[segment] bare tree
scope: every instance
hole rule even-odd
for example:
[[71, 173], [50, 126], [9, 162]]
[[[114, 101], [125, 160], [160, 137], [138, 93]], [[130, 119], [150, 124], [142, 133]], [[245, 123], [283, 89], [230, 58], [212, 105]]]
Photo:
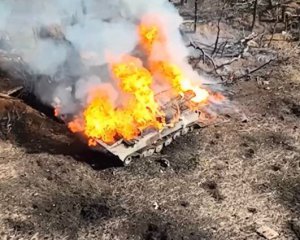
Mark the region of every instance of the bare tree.
[[273, 6], [272, 1], [273, 0], [268, 0], [268, 8], [271, 9], [272, 9]]
[[196, 32], [197, 28], [198, 16], [198, 0], [195, 0], [195, 4], [194, 15], [194, 27], [193, 31]]
[[251, 29], [252, 32], [253, 30], [256, 22], [257, 10], [258, 0], [255, 0], [254, 3], [253, 18]]
[[212, 54], [213, 55], [214, 55], [218, 48], [219, 39], [221, 30], [220, 28], [220, 24], [223, 17], [224, 11], [227, 4], [227, 0], [226, 1], [225, 0], [221, 11], [220, 16], [217, 23], [217, 35], [214, 48]]

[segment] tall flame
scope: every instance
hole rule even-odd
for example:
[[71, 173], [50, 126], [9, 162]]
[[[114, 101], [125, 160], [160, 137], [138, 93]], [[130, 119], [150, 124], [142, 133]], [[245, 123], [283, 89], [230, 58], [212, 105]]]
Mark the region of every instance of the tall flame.
[[[97, 139], [107, 143], [112, 143], [121, 138], [128, 140], [134, 139], [138, 136], [145, 130], [151, 128], [158, 130], [163, 128], [165, 124], [165, 115], [159, 103], [159, 99], [155, 99], [155, 92], [152, 88], [155, 81], [162, 81], [170, 86], [175, 96], [183, 95], [187, 92], [193, 92], [194, 96], [191, 101], [196, 104], [206, 104], [210, 96], [209, 92], [199, 85], [196, 85], [186, 77], [180, 67], [173, 63], [167, 51], [167, 40], [164, 36], [164, 32], [161, 28], [158, 22], [154, 22], [153, 18], [145, 17], [141, 22], [137, 31], [140, 37], [140, 45], [147, 59], [145, 64], [149, 68], [145, 68], [141, 60], [131, 56], [123, 56], [120, 61], [111, 63], [111, 76], [117, 80], [120, 95], [123, 101], [121, 105], [115, 105], [101, 86], [95, 90], [90, 92], [88, 105], [81, 114], [68, 124], [71, 131], [76, 132], [83, 132], [89, 141], [89, 145], [95, 145]], [[152, 57], [153, 51], [160, 51], [163, 60], [155, 61]]]
[[[166, 51], [167, 47], [165, 38], [160, 28], [156, 19], [152, 16], [147, 16], [143, 17], [139, 30], [141, 45], [148, 55], [148, 60], [150, 63], [152, 73], [160, 75], [164, 80], [168, 82], [176, 93], [183, 95], [185, 92], [194, 91], [195, 97], [191, 100], [196, 103], [201, 103], [207, 101], [209, 97], [208, 91], [196, 85], [186, 78], [180, 68], [174, 64], [168, 55], [169, 55]], [[151, 58], [151, 54], [154, 50], [160, 52], [160, 55], [164, 56], [166, 59], [162, 61], [153, 61]], [[156, 43], [156, 49], [153, 48]]]
[[[99, 139], [105, 142], [112, 143], [119, 137], [129, 140], [134, 138], [147, 128], [152, 127], [159, 130], [163, 126], [162, 119], [163, 119], [162, 112], [160, 112], [158, 103], [154, 100], [154, 94], [151, 88], [152, 81], [152, 77], [149, 71], [142, 66], [134, 57], [125, 56], [121, 62], [113, 63], [111, 67], [112, 72], [115, 78], [119, 80], [119, 86], [123, 92], [129, 95], [127, 102], [122, 107], [115, 107], [103, 90], [104, 89], [96, 89], [91, 95], [91, 101], [83, 114], [84, 118], [83, 122], [77, 119], [69, 123], [69, 128], [74, 132], [84, 132], [90, 139], [90, 145], [94, 145], [96, 143], [92, 139]], [[158, 121], [158, 116], [162, 117]]]

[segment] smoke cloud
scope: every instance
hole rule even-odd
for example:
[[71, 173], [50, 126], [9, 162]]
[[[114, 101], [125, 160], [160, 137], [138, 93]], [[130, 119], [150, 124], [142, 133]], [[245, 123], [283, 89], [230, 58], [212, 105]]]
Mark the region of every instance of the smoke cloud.
[[[0, 32], [9, 38], [8, 44], [0, 43], [0, 47], [10, 52], [20, 55], [29, 66], [31, 71], [39, 77], [32, 79], [35, 93], [45, 104], [57, 104], [61, 106], [62, 113], [75, 113], [78, 105], [83, 104], [86, 100], [89, 89], [98, 84], [110, 81], [107, 65], [107, 55], [117, 56], [130, 53], [134, 50], [138, 43], [137, 25], [143, 16], [147, 14], [155, 14], [164, 27], [169, 44], [167, 49], [175, 63], [181, 65], [192, 80], [199, 78], [188, 65], [185, 59], [188, 54], [178, 30], [182, 20], [174, 6], [165, 0], [47, 0], [0, 0]], [[159, 51], [153, 58], [161, 58]], [[115, 91], [111, 96], [116, 95]]]

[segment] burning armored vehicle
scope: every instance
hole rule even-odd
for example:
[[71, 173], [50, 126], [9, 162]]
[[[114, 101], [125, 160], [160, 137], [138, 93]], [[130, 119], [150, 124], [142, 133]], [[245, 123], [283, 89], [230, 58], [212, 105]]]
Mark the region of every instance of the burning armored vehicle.
[[[141, 20], [137, 29], [139, 37], [139, 43], [132, 55], [127, 55], [116, 58], [111, 57], [111, 63], [107, 67], [113, 84], [102, 83], [89, 90], [87, 102], [81, 109], [79, 114], [66, 121], [70, 130], [78, 134], [87, 141], [90, 147], [97, 150], [110, 152], [126, 164], [130, 163], [133, 158], [150, 156], [161, 151], [164, 146], [168, 146], [173, 140], [201, 125], [201, 119], [205, 107], [212, 101], [222, 96], [203, 88], [199, 82], [190, 80], [185, 76], [184, 70], [172, 60], [168, 51], [168, 40], [159, 22], [147, 16]], [[60, 115], [59, 100], [55, 114]], [[159, 57], [153, 56], [153, 51], [159, 51]]]
[[[42, 101], [52, 105], [55, 109], [55, 115], [66, 123], [71, 131], [76, 134], [93, 149], [109, 152], [118, 157], [127, 165], [134, 157], [145, 157], [160, 151], [178, 137], [186, 134], [202, 122], [201, 118], [207, 106], [212, 102], [223, 97], [203, 87], [200, 77], [187, 62], [188, 51], [183, 43], [179, 30], [181, 19], [172, 4], [166, 1], [157, 0], [152, 3], [137, 1], [128, 5], [135, 8], [120, 12], [110, 11], [102, 12], [106, 5], [122, 3], [126, 5], [128, 0], [114, 0], [109, 4], [105, 1], [96, 2], [89, 0], [86, 6], [79, 4], [76, 13], [79, 19], [73, 18], [69, 22], [64, 18], [60, 26], [46, 27], [39, 28], [38, 37], [33, 39], [33, 46], [25, 58], [33, 71], [38, 72], [43, 76], [38, 80], [33, 81], [35, 94], [39, 96]], [[97, 35], [98, 24], [101, 32]]]

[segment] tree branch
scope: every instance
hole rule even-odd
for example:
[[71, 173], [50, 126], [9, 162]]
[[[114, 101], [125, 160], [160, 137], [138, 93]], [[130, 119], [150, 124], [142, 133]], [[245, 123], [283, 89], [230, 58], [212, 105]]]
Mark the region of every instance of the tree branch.
[[270, 59], [270, 60], [258, 67], [252, 70], [251, 70], [245, 74], [242, 75], [238, 77], [234, 78], [234, 80], [238, 80], [242, 78], [246, 77], [254, 73], [263, 68], [275, 60], [276, 59]]

